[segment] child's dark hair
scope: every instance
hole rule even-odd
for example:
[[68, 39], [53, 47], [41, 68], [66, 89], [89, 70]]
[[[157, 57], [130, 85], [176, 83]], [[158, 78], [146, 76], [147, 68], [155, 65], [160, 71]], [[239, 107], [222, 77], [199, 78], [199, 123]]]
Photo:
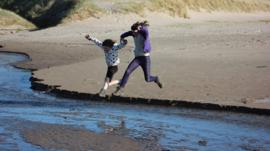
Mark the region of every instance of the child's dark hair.
[[113, 46], [115, 43], [115, 41], [111, 39], [105, 39], [102, 44], [102, 46], [110, 47], [114, 47]]

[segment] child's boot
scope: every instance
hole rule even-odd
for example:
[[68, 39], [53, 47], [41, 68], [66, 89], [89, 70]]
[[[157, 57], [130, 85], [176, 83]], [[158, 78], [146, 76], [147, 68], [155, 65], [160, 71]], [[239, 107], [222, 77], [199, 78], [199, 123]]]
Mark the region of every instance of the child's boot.
[[101, 89], [99, 93], [100, 98], [101, 97], [105, 97], [106, 95], [106, 90], [105, 89]]

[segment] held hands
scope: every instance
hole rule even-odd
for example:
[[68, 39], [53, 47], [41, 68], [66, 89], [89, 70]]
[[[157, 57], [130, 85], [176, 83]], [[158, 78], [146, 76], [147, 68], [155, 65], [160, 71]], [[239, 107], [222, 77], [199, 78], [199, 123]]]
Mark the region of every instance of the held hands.
[[129, 42], [125, 39], [120, 39], [120, 42], [124, 44], [127, 44]]
[[[122, 38], [120, 39], [120, 43], [122, 43], [126, 45], [128, 42], [126, 39]], [[130, 52], [133, 50], [129, 49]]]
[[89, 40], [93, 40], [92, 39], [88, 33], [86, 36], [85, 34], [85, 38]]

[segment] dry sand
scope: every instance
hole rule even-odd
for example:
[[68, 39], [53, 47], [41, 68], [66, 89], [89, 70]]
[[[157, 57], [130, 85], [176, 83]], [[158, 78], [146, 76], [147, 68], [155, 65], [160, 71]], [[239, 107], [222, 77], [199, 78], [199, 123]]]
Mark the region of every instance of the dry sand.
[[[151, 54], [152, 62], [152, 75], [159, 75], [164, 84], [164, 88], [160, 89], [153, 83], [149, 84], [145, 82], [141, 69], [136, 70], [130, 78], [125, 90], [125, 96], [132, 97], [140, 97], [152, 99], [179, 100], [186, 100], [192, 102], [210, 103], [223, 105], [244, 106], [252, 108], [259, 108], [270, 109], [270, 17], [270, 13], [243, 14], [227, 13], [198, 14], [193, 12], [190, 20], [174, 18], [164, 14], [156, 13], [149, 13], [145, 17], [140, 17], [133, 15], [114, 15], [78, 22], [38, 31], [29, 32], [25, 31], [14, 34], [2, 35], [0, 38], [0, 45], [4, 46], [1, 50], [27, 53], [31, 57], [31, 61], [21, 63], [17, 66], [25, 68], [36, 69], [38, 70], [33, 72], [33, 77], [44, 80], [41, 82], [48, 85], [59, 85], [59, 89], [94, 94], [98, 92], [102, 85], [106, 70], [103, 52], [98, 48], [84, 39], [85, 33], [89, 33], [101, 40], [105, 38], [112, 38], [118, 40], [121, 33], [125, 31], [129, 30], [131, 24], [138, 20], [146, 19], [150, 21], [150, 31], [153, 50]], [[120, 53], [121, 63], [119, 67], [119, 71], [115, 77], [120, 80], [129, 62], [134, 57], [131, 51], [133, 47], [133, 40], [129, 38], [129, 44]], [[112, 92], [116, 88], [112, 87], [108, 93]]]

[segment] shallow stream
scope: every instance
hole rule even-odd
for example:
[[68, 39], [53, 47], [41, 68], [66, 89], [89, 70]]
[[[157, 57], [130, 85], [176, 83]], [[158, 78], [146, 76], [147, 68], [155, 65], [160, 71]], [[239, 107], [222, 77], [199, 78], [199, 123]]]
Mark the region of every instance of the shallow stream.
[[270, 150], [270, 116], [228, 112], [223, 112], [193, 109], [166, 107], [161, 107], [145, 105], [135, 105], [110, 103], [100, 100], [79, 101], [81, 100], [59, 98], [40, 92], [30, 90], [31, 85], [29, 79], [31, 76], [31, 71], [14, 68], [11, 64], [16, 62], [28, 59], [22, 55], [7, 53], [0, 53], [0, 150], [18, 150], [22, 151], [37, 150], [47, 150], [44, 148], [30, 144], [21, 136], [20, 131], [11, 128], [12, 122], [21, 120], [54, 124], [71, 125], [81, 127], [94, 132], [103, 133], [111, 129], [117, 130], [117, 133], [137, 140], [154, 142], [162, 146], [163, 150], [198, 150], [202, 151], [219, 150], [231, 150], [235, 151], [256, 150], [265, 151]]

